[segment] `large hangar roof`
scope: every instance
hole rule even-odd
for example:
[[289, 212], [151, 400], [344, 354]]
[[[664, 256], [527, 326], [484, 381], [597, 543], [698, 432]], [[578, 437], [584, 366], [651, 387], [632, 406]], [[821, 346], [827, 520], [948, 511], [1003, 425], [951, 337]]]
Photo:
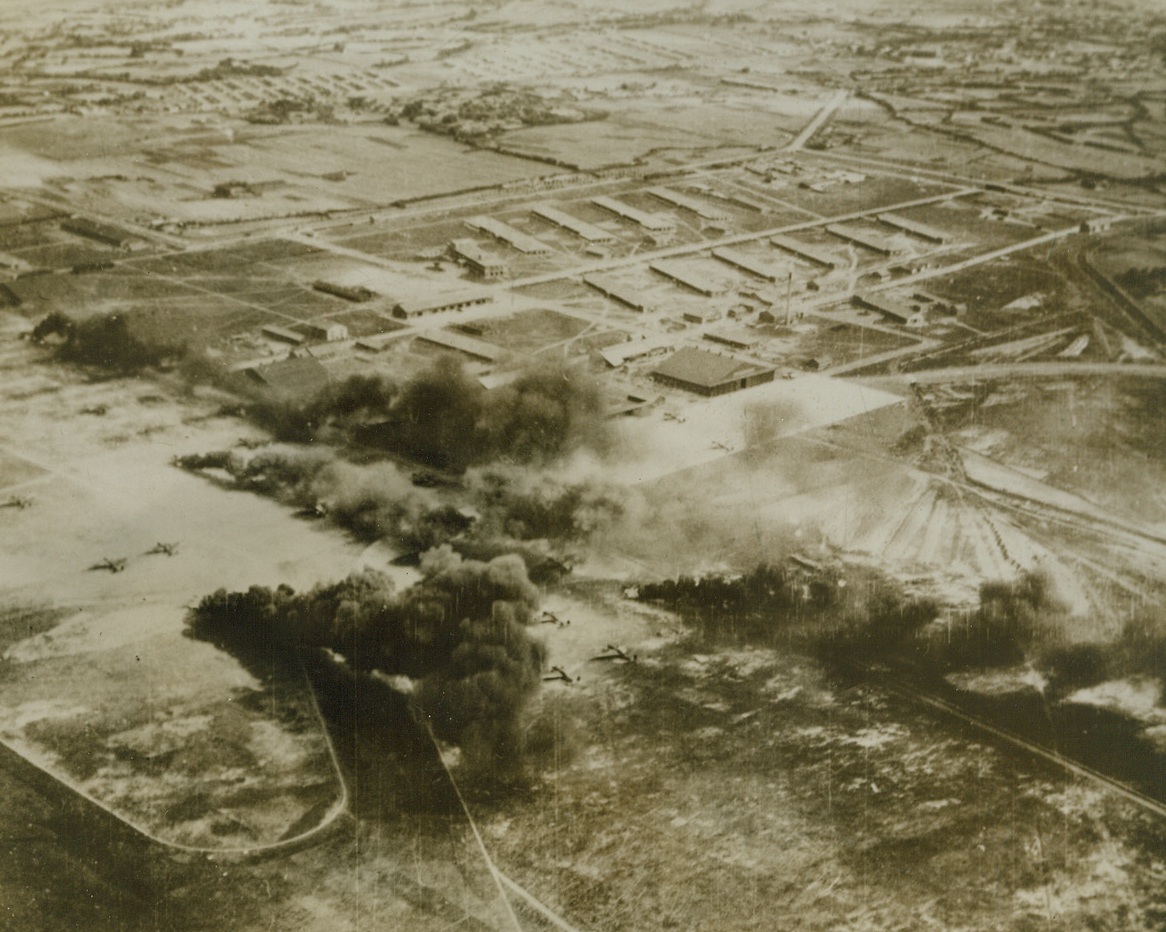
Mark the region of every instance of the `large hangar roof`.
[[729, 382], [749, 378], [769, 371], [771, 367], [727, 355], [723, 355], [685, 346], [677, 351], [653, 371], [653, 375], [660, 376], [707, 388], [711, 388]]

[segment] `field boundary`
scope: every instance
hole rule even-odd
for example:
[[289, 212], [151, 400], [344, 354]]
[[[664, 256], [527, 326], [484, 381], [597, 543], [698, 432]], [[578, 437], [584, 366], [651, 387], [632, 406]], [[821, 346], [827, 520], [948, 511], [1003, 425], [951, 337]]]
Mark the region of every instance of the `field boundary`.
[[314, 840], [332, 827], [347, 810], [349, 797], [347, 787], [340, 771], [335, 751], [316, 702], [315, 692], [304, 670], [304, 674], [318, 723], [324, 731], [324, 738], [340, 791], [340, 795], [317, 825], [295, 836], [255, 845], [230, 847], [210, 847], [186, 844], [165, 839], [95, 797], [69, 776], [52, 771], [1, 737], [0, 749], [24, 767], [35, 772], [37, 785], [44, 787], [49, 780], [55, 786], [71, 793], [74, 798], [99, 811], [103, 819], [112, 818], [144, 839], [163, 848], [196, 854], [248, 856], [295, 848]]

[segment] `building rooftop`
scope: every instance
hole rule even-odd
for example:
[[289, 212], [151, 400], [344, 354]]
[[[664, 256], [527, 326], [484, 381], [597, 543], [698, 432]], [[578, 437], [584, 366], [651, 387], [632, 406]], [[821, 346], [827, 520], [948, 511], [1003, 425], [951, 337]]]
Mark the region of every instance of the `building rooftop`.
[[653, 371], [653, 375], [673, 379], [708, 388], [761, 374], [771, 368], [758, 363], [709, 352], [691, 347], [683, 347]]
[[278, 393], [298, 397], [306, 397], [314, 394], [326, 386], [329, 380], [328, 372], [316, 359], [306, 356], [291, 358], [263, 366], [253, 367], [246, 370], [246, 374], [255, 381]]
[[610, 367], [617, 368], [632, 359], [669, 349], [674, 345], [676, 339], [667, 335], [662, 335], [636, 340], [630, 340], [607, 347], [599, 351], [599, 355]]
[[506, 355], [506, 351], [497, 345], [469, 336], [446, 330], [435, 330], [418, 335], [418, 339], [424, 342], [460, 352], [471, 357], [489, 362], [495, 362]]
[[483, 289], [470, 289], [466, 288], [433, 293], [403, 295], [396, 303], [394, 308], [406, 313], [413, 313], [487, 302], [493, 299], [492, 293]]

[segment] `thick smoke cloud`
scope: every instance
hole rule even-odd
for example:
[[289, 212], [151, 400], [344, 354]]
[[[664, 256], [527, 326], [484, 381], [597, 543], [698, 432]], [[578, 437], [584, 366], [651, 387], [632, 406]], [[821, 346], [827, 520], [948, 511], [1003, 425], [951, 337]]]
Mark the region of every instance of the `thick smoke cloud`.
[[483, 536], [521, 540], [543, 539], [584, 545], [596, 535], [617, 527], [634, 506], [635, 494], [627, 489], [591, 477], [563, 478], [519, 468], [494, 467], [466, 474], [466, 486], [470, 499], [481, 515], [480, 530]]
[[597, 534], [612, 535], [634, 503], [634, 496], [626, 490], [595, 481], [556, 479], [534, 470], [504, 465], [470, 471], [458, 488], [419, 488], [391, 462], [353, 463], [340, 459], [328, 449], [283, 446], [267, 448], [247, 455], [238, 451], [218, 451], [181, 457], [177, 464], [192, 470], [224, 470], [237, 487], [264, 494], [312, 515], [325, 516], [363, 541], [386, 541], [403, 554], [418, 553], [449, 543], [465, 556], [487, 561], [506, 553], [518, 554], [541, 581], [557, 565], [561, 574]]
[[486, 563], [464, 560], [446, 547], [428, 553], [422, 563], [423, 581], [399, 593], [385, 575], [367, 571], [298, 595], [288, 587], [270, 589], [256, 586], [243, 593], [221, 590], [203, 599], [190, 616], [190, 630], [198, 638], [270, 653], [291, 648], [326, 648], [338, 653], [357, 671], [378, 672], [407, 686], [411, 706], [437, 737], [458, 744], [474, 764], [496, 768], [518, 760], [522, 743], [520, 721], [523, 707], [539, 686], [545, 648], [530, 636], [526, 628], [538, 606], [538, 593], [519, 558], [507, 555]]
[[812, 568], [763, 565], [745, 574], [684, 577], [639, 586], [639, 598], [659, 601], [678, 610], [703, 631], [714, 636], [729, 635], [753, 640], [790, 637], [808, 643], [828, 654], [859, 657], [865, 660], [880, 656], [919, 663], [921, 669], [938, 673], [1031, 663], [1076, 686], [1095, 681], [1120, 667], [1129, 671], [1166, 670], [1166, 639], [1160, 626], [1130, 625], [1114, 647], [1064, 645], [1058, 620], [1066, 612], [1045, 572], [1025, 572], [1013, 580], [983, 582], [976, 606], [943, 614], [935, 601], [912, 594], [901, 583], [872, 568], [823, 566]]
[[125, 374], [160, 365], [164, 362], [181, 360], [188, 352], [186, 345], [167, 343], [145, 337], [134, 331], [126, 315], [116, 313], [95, 315], [78, 321], [62, 313], [54, 312], [37, 323], [30, 335], [33, 342], [44, 343], [54, 339], [59, 340], [57, 355], [64, 361], [103, 368]]
[[330, 384], [308, 399], [294, 399], [259, 395], [249, 409], [253, 419], [280, 439], [298, 443], [327, 442], [343, 442], [351, 429], [356, 425], [385, 420], [400, 389], [394, 383], [378, 375], [353, 375], [342, 381]]
[[938, 605], [908, 593], [899, 584], [873, 569], [856, 567], [824, 567], [814, 570], [763, 563], [745, 574], [690, 576], [643, 584], [637, 588], [639, 599], [660, 602], [677, 611], [706, 636], [769, 643], [796, 640], [831, 652], [857, 650], [867, 653], [900, 646], [938, 615]]
[[551, 364], [528, 370], [511, 384], [486, 395], [477, 426], [485, 459], [508, 458], [520, 463], [537, 463], [561, 457], [582, 447], [606, 453], [613, 442], [607, 428], [603, 398], [597, 381], [589, 375]]
[[471, 520], [452, 506], [438, 501], [432, 493], [415, 487], [392, 463], [357, 465], [339, 459], [328, 449], [282, 447], [262, 450], [248, 457], [235, 451], [217, 451], [180, 457], [177, 464], [193, 471], [216, 469], [226, 472], [236, 487], [272, 497], [287, 505], [321, 517], [326, 516], [364, 542], [387, 540], [405, 551], [421, 551], [451, 540], [470, 526]]
[[930, 652], [938, 657], [944, 667], [952, 669], [1004, 666], [1035, 659], [1046, 645], [1058, 636], [1058, 618], [1067, 612], [1066, 606], [1057, 599], [1048, 573], [1034, 571], [1024, 573], [1011, 581], [987, 581], [980, 586], [978, 608], [956, 620], [946, 637], [928, 645]]
[[1135, 677], [1156, 679], [1160, 685], [1160, 702], [1166, 701], [1166, 627], [1160, 611], [1146, 607], [1138, 609], [1123, 625], [1120, 634], [1112, 641], [1065, 644], [1055, 642], [1046, 646], [1039, 658], [1038, 665], [1048, 680], [1048, 692], [1054, 696], [1064, 696], [1076, 690], [1090, 687], [1106, 681]]
[[297, 401], [272, 398], [259, 398], [252, 407], [253, 417], [283, 440], [305, 443], [315, 441], [337, 442], [351, 435], [365, 443], [396, 452], [431, 467], [456, 471], [499, 461], [540, 465], [584, 448], [605, 453], [611, 446], [611, 435], [605, 422], [603, 397], [597, 381], [589, 375], [554, 364], [539, 364], [521, 373], [511, 384], [487, 392], [454, 356], [444, 356], [401, 385], [376, 376], [356, 376], [327, 387], [310, 399]]

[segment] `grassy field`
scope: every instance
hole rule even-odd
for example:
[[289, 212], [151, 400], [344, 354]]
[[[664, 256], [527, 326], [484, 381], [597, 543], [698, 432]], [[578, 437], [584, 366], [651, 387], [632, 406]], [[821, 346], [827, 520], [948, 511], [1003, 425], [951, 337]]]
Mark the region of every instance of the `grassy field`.
[[[314, 827], [341, 795], [302, 677], [273, 669], [254, 679], [240, 675], [201, 646], [161, 632], [127, 641], [122, 625], [148, 626], [151, 611], [99, 616], [75, 615], [65, 623], [9, 647], [1, 690], [8, 713], [0, 723], [5, 742], [164, 841], [216, 849], [271, 843]], [[120, 645], [99, 649], [102, 642]]]
[[587, 321], [546, 309], [525, 311], [508, 317], [493, 318], [483, 321], [478, 325], [484, 328], [483, 339], [518, 352], [534, 352], [554, 344], [574, 338], [589, 327]]
[[[92, 208], [109, 214], [137, 218], [158, 216], [207, 223], [298, 215], [389, 203], [456, 190], [494, 185], [546, 173], [547, 165], [490, 151], [477, 150], [438, 135], [376, 123], [352, 125], [256, 126], [226, 116], [193, 134], [181, 117], [125, 120], [105, 116], [62, 119], [18, 127], [7, 143], [35, 159], [52, 159], [58, 175], [68, 176], [67, 191], [88, 200]], [[250, 196], [217, 199], [211, 195], [217, 183], [243, 181], [258, 185]], [[117, 179], [133, 177], [136, 183], [123, 183]]]
[[1166, 389], [1157, 380], [1127, 380], [1068, 379], [1009, 390], [1003, 383], [978, 387], [954, 386], [942, 396], [956, 402], [962, 392], [966, 401], [945, 405], [943, 419], [954, 440], [1007, 464], [1034, 474], [1056, 486], [1067, 489], [1128, 518], [1166, 526], [1166, 469], [1162, 465], [1164, 450], [1160, 433], [1152, 429]]
[[[505, 870], [573, 921], [593, 929], [841, 929], [951, 928], [1150, 929], [1160, 920], [1162, 904], [1143, 851], [1163, 843], [1161, 827], [1092, 787], [1013, 757], [860, 681], [839, 682], [809, 660], [784, 650], [684, 641], [665, 646], [649, 634], [638, 663], [600, 670], [587, 665], [577, 686], [548, 688], [544, 707], [577, 736], [576, 758], [551, 770], [522, 802], [498, 807], [482, 827]], [[595, 592], [582, 596], [592, 608], [623, 619], [626, 639], [644, 635], [644, 621]]]
[[[177, 448], [211, 446], [239, 437], [241, 426], [212, 417], [217, 402], [173, 401], [170, 386], [123, 379], [89, 382], [80, 374], [50, 365], [37, 349], [7, 333], [0, 347], [2, 454], [27, 476], [16, 450], [36, 463], [40, 474], [30, 506], [2, 510], [3, 601], [0, 738], [44, 768], [164, 841], [219, 849], [273, 842], [316, 825], [340, 798], [340, 787], [302, 672], [258, 661], [247, 666], [183, 635], [185, 605], [229, 580], [237, 566], [236, 586], [270, 574], [301, 585], [350, 567], [358, 549], [342, 539], [328, 540], [274, 505], [234, 498], [168, 465]], [[58, 390], [19, 398], [6, 390], [42, 368]], [[239, 550], [240, 538], [226, 528], [236, 519], [267, 542]], [[179, 541], [180, 550], [171, 558], [151, 552], [156, 540]], [[96, 569], [103, 557], [125, 558], [122, 572]], [[279, 540], [283, 558], [273, 555], [271, 540]], [[68, 526], [68, 534], [45, 533]]]
[[1037, 316], [1070, 309], [1075, 292], [1072, 285], [1045, 261], [1022, 254], [1006, 262], [997, 262], [992, 265], [992, 274], [985, 274], [983, 268], [974, 268], [945, 277], [938, 277], [927, 283], [930, 291], [953, 302], [967, 304], [968, 322], [981, 329], [992, 330], [1021, 324]]

